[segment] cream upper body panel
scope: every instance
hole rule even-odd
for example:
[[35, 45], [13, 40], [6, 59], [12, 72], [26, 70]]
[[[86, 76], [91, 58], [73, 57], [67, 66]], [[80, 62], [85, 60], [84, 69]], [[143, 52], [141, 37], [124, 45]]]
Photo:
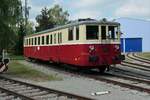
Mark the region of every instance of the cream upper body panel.
[[[48, 31], [43, 33], [44, 34], [36, 34], [28, 36], [27, 35], [24, 39], [24, 47], [35, 46], [45, 46], [62, 45], [67, 45], [84, 44], [120, 44], [120, 30], [119, 26], [121, 25], [117, 24], [112, 24], [110, 25], [106, 23], [106, 24], [95, 23], [93, 23], [88, 24], [79, 24], [68, 27], [66, 27], [52, 31]], [[106, 36], [108, 33], [108, 27], [111, 26], [117, 26], [119, 31], [118, 32], [117, 37], [119, 38], [115, 39], [112, 39], [108, 38], [104, 39], [100, 38], [102, 37], [101, 31], [101, 29], [102, 31], [101, 26], [106, 26]], [[86, 27], [87, 25], [94, 26], [98, 26], [98, 37], [97, 39], [93, 39], [87, 40], [87, 36]], [[69, 28], [72, 28], [73, 29], [72, 34], [73, 38], [72, 40], [68, 40], [69, 34]], [[77, 32], [76, 27], [79, 27], [79, 39], [77, 39]], [[47, 36], [49, 37], [48, 40], [48, 44], [47, 41]], [[44, 40], [41, 38], [44, 37]], [[52, 40], [52, 43], [49, 42]], [[51, 40], [51, 36], [52, 34], [52, 38]], [[44, 43], [42, 42], [43, 40], [44, 42]], [[39, 44], [37, 43], [40, 42]], [[61, 39], [61, 43], [60, 41]]]

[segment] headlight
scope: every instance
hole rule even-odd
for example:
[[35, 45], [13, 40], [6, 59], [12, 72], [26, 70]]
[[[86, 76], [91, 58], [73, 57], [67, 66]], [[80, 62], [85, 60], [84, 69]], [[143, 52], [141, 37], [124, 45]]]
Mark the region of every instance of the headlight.
[[119, 50], [120, 46], [119, 45], [115, 45], [115, 49], [118, 50]]
[[95, 50], [95, 48], [92, 44], [90, 47], [89, 45], [89, 50], [90, 52]]

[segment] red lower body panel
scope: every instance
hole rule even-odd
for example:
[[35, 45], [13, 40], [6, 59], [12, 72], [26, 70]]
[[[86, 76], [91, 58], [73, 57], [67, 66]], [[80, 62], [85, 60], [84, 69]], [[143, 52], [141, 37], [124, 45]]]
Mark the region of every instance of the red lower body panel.
[[38, 59], [46, 61], [51, 61], [63, 63], [74, 65], [78, 66], [76, 67], [87, 68], [96, 68], [101, 66], [104, 65], [118, 64], [122, 61], [117, 58], [121, 53], [119, 47], [118, 49], [115, 47], [120, 45], [116, 44], [84, 44], [80, 45], [81, 44], [77, 45], [69, 45], [51, 46], [40, 46], [28, 47], [24, 47], [24, 55], [25, 57]]

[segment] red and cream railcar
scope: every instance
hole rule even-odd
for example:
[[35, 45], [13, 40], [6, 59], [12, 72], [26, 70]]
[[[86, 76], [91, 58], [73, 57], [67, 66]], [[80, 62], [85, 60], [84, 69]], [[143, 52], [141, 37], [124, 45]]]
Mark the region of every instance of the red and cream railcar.
[[102, 21], [90, 20], [85, 20], [83, 21], [79, 21], [73, 22], [69, 24], [51, 29], [40, 32], [36, 34], [29, 35], [24, 38], [24, 56], [28, 58], [38, 59], [46, 61], [53, 61], [53, 62], [69, 64], [74, 65], [79, 68], [97, 68], [103, 71], [104, 71], [107, 66], [114, 64], [119, 64], [124, 56], [122, 54], [121, 56], [120, 45], [120, 24], [115, 22]]

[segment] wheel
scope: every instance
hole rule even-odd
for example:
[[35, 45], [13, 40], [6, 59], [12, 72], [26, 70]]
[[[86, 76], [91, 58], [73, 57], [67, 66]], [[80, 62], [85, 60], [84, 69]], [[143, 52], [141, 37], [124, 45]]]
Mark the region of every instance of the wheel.
[[104, 73], [107, 67], [108, 66], [101, 66], [99, 69], [100, 74], [101, 73]]

